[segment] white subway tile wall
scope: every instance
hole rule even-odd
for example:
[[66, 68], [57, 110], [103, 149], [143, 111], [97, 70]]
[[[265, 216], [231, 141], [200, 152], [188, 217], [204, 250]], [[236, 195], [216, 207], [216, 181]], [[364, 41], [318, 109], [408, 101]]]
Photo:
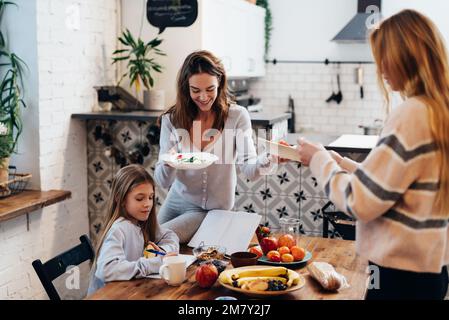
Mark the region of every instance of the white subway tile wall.
[[[32, 213], [30, 217], [30, 230], [27, 230], [26, 215], [0, 223], [0, 299], [48, 299], [46, 294], [31, 264], [34, 259], [45, 261], [79, 243], [79, 236], [89, 233], [87, 198], [86, 123], [79, 121], [74, 121], [70, 119], [72, 113], [90, 111], [96, 102], [96, 93], [93, 87], [104, 84], [113, 84], [115, 80], [115, 67], [111, 65], [111, 53], [116, 49], [117, 27], [117, 1], [107, 0], [37, 0], [36, 4], [37, 16], [37, 43], [39, 74], [39, 101], [28, 107], [39, 108], [39, 147], [40, 159], [29, 159], [40, 162], [41, 190], [62, 189], [72, 191], [72, 199]], [[89, 263], [81, 265], [79, 289], [76, 282], [65, 283], [71, 273], [55, 282], [58, 291], [63, 299], [79, 299], [85, 296], [88, 283]]]
[[[356, 69], [360, 64], [341, 64], [339, 69], [337, 65], [294, 63], [279, 63], [275, 65], [271, 63], [266, 65], [266, 77], [251, 81], [250, 91], [253, 95], [261, 98], [264, 112], [278, 113], [287, 111], [289, 94], [294, 100], [296, 121], [295, 126], [297, 132], [316, 132], [334, 134], [363, 134], [363, 130], [357, 126], [362, 125], [373, 125], [375, 119], [385, 119], [385, 105], [377, 83], [376, 68], [374, 64], [361, 65], [364, 71], [364, 99], [360, 98], [360, 87], [356, 82]], [[337, 73], [340, 73], [340, 82], [343, 99], [339, 105], [335, 102], [327, 103], [326, 101], [333, 92], [337, 93]]]

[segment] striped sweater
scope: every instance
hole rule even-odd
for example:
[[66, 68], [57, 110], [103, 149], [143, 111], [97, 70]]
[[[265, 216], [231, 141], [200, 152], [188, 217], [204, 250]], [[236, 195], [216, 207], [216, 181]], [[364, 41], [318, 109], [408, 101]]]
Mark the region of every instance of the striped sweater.
[[431, 134], [427, 107], [417, 98], [410, 98], [393, 111], [386, 122], [377, 145], [363, 162], [357, 165], [346, 158], [338, 164], [327, 151], [317, 152], [311, 159], [310, 168], [331, 201], [343, 212], [356, 220], [356, 246], [358, 254], [381, 266], [417, 272], [426, 272], [439, 273], [444, 265], [449, 264], [449, 236], [448, 219], [439, 217], [435, 214], [434, 205], [438, 185], [440, 168], [437, 159], [437, 150]]

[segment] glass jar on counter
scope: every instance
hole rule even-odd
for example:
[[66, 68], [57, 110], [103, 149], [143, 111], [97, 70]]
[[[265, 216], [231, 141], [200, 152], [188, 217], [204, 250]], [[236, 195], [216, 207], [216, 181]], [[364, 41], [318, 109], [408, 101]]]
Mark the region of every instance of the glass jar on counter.
[[280, 229], [281, 234], [290, 234], [294, 236], [298, 236], [299, 234], [300, 223], [300, 219], [294, 218], [287, 218], [285, 217], [280, 219], [280, 225], [281, 231]]

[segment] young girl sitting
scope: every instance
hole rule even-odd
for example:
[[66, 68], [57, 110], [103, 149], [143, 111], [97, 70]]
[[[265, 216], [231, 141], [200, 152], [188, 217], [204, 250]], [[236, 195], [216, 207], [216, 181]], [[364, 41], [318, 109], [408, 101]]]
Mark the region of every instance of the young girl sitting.
[[[92, 269], [88, 294], [89, 295], [104, 286], [105, 282], [121, 280], [129, 280], [133, 278], [142, 278], [154, 273], [158, 273], [163, 257], [177, 254], [179, 250], [179, 239], [173, 231], [161, 228], [157, 222], [156, 211], [153, 202], [155, 195], [154, 181], [150, 175], [141, 165], [130, 165], [119, 170], [113, 181], [111, 194], [108, 207], [108, 222], [99, 243]], [[149, 258], [144, 257], [144, 251], [150, 244], [155, 250], [168, 253], [164, 256], [158, 255]]]

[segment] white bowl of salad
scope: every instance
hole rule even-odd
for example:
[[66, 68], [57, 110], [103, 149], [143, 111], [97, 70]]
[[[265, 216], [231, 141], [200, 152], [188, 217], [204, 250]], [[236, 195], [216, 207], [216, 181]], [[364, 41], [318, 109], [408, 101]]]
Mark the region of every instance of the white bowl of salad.
[[219, 159], [216, 155], [210, 153], [202, 152], [195, 152], [191, 153], [181, 153], [167, 154], [161, 155], [161, 160], [162, 160], [171, 166], [177, 169], [184, 170], [195, 170], [202, 169], [210, 165]]

